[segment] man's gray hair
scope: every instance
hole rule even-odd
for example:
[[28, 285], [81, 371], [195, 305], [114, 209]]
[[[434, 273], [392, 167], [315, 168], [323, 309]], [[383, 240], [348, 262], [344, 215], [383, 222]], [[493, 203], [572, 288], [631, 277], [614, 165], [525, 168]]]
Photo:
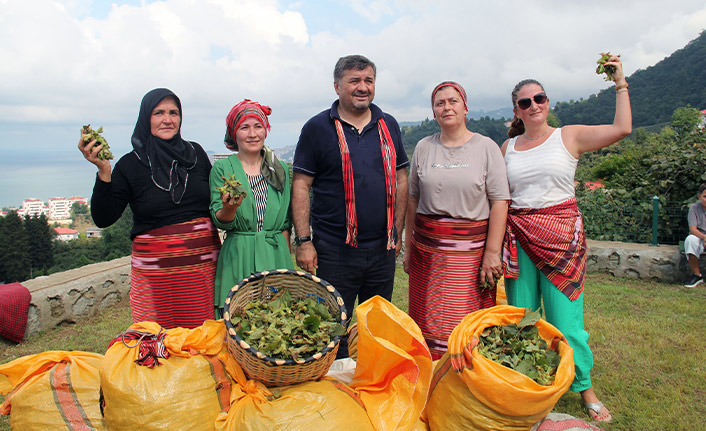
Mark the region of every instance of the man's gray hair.
[[361, 70], [371, 67], [375, 78], [376, 74], [376, 67], [374, 63], [367, 58], [361, 55], [350, 55], [339, 58], [334, 69], [334, 81], [339, 82], [342, 78], [345, 72], [352, 69]]

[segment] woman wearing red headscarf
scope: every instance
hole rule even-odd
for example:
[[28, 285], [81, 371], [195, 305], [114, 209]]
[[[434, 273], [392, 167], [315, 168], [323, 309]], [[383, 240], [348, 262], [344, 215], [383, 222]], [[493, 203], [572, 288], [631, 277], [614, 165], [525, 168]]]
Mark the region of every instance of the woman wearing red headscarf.
[[[227, 130], [224, 141], [227, 148], [238, 153], [215, 162], [210, 175], [211, 200], [210, 211], [216, 225], [227, 232], [218, 260], [215, 288], [215, 306], [221, 308], [230, 289], [252, 273], [267, 270], [293, 267], [289, 245], [291, 219], [289, 211], [291, 183], [288, 166], [277, 159], [273, 152], [264, 145], [270, 126], [268, 119], [271, 109], [256, 102], [245, 99], [232, 108], [226, 119]], [[241, 183], [246, 192], [245, 196], [231, 196], [218, 190], [231, 175]]]
[[449, 335], [466, 314], [495, 305], [495, 284], [501, 275], [501, 251], [507, 213], [509, 194], [506, 172], [499, 146], [489, 138], [469, 130], [466, 125], [467, 101], [465, 90], [457, 83], [447, 80], [434, 88], [431, 99], [434, 117], [440, 126], [441, 132], [422, 139], [415, 148], [410, 170], [405, 243], [404, 269], [409, 275], [409, 313], [421, 329], [433, 358], [439, 359], [446, 350]]

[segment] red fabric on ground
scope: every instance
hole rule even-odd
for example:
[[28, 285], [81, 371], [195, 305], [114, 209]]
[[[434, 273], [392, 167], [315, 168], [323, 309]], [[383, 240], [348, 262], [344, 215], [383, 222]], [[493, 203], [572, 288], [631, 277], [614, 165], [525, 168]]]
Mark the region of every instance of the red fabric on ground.
[[23, 340], [26, 327], [31, 295], [28, 289], [19, 283], [11, 283], [9, 284], [0, 285], [0, 336], [19, 343]]

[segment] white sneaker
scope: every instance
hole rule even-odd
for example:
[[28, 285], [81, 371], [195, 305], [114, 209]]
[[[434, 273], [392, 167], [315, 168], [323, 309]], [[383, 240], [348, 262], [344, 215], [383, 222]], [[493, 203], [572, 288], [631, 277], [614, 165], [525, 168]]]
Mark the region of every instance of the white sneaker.
[[697, 286], [702, 283], [703, 283], [703, 277], [695, 274], [692, 274], [691, 276], [684, 285], [684, 287], [691, 288], [693, 288]]

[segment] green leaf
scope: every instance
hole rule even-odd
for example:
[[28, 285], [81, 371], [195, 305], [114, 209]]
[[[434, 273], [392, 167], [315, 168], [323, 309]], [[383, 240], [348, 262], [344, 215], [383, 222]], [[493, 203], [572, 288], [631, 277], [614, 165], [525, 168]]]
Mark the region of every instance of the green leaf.
[[306, 329], [307, 330], [311, 332], [314, 332], [318, 330], [321, 323], [321, 320], [319, 316], [316, 315], [312, 315], [306, 318], [305, 318], [303, 322]]
[[339, 323], [335, 323], [329, 333], [331, 337], [340, 336], [344, 336], [347, 332], [345, 327]]
[[524, 359], [518, 363], [515, 369], [516, 371], [529, 376], [530, 371], [536, 371], [536, 369], [530, 360]]
[[525, 309], [525, 314], [518, 324], [519, 327], [522, 328], [535, 325], [541, 318], [541, 314], [537, 311], [533, 311], [530, 309]]
[[274, 309], [275, 308], [280, 308], [291, 307], [292, 301], [291, 295], [288, 289], [284, 288], [270, 303], [270, 307]]

